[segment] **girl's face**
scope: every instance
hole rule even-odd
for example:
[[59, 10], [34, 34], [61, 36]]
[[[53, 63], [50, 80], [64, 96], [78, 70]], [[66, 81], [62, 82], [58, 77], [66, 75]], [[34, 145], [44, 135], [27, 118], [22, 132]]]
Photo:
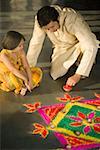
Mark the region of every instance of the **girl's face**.
[[22, 39], [19, 44], [15, 49], [15, 50], [19, 51], [24, 50], [24, 40]]
[[44, 31], [45, 30], [49, 30], [51, 32], [56, 32], [57, 30], [58, 28], [59, 30], [59, 26], [60, 27], [58, 22], [56, 21], [51, 21], [50, 23], [45, 26], [43, 26]]

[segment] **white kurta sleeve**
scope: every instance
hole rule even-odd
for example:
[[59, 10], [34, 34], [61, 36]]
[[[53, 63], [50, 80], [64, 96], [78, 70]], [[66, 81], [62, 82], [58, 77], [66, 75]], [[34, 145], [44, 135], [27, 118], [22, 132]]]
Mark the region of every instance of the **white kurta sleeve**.
[[96, 37], [91, 31], [88, 25], [82, 16], [78, 14], [75, 14], [75, 22], [73, 22], [72, 29], [72, 31], [77, 38], [80, 44], [80, 48], [83, 54], [83, 56], [79, 65], [76, 71], [76, 73], [82, 75], [82, 76], [86, 76], [88, 77], [93, 65], [93, 63], [94, 63], [97, 52], [97, 50], [99, 46], [97, 43], [97, 41]]
[[35, 21], [33, 33], [32, 37], [30, 41], [28, 50], [27, 54], [27, 58], [30, 66], [35, 66], [37, 62], [38, 57], [41, 51], [45, 36], [45, 32], [40, 28], [36, 17], [35, 16]]

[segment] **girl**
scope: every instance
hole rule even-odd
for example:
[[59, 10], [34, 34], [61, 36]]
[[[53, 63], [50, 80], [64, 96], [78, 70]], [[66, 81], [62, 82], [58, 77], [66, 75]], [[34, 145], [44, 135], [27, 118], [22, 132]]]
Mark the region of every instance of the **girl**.
[[40, 68], [34, 67], [36, 68], [30, 68], [27, 60], [26, 57], [24, 50], [24, 43], [25, 39], [23, 35], [18, 32], [14, 31], [8, 31], [4, 38], [2, 42], [2, 46], [3, 48], [1, 52], [0, 53], [0, 89], [1, 89], [5, 91], [13, 91], [17, 94], [25, 95], [27, 90], [31, 91], [34, 87], [38, 86], [38, 84], [41, 80], [42, 76], [42, 72]]

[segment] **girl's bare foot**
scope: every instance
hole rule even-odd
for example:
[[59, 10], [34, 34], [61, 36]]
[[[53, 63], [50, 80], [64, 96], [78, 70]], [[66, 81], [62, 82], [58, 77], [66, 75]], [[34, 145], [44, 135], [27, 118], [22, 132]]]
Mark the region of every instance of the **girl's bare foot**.
[[20, 93], [23, 97], [26, 93], [27, 91], [27, 88], [22, 88]]

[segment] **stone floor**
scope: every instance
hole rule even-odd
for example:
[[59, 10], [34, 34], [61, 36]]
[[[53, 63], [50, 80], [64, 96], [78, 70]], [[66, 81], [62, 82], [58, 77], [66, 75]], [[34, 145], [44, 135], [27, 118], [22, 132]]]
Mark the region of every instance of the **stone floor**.
[[[7, 93], [0, 90], [0, 124], [1, 146], [1, 150], [41, 150], [56, 149], [61, 147], [60, 143], [58, 141], [52, 133], [45, 140], [38, 136], [30, 134], [33, 128], [33, 123], [36, 122], [44, 124], [44, 122], [38, 113], [30, 114], [28, 114], [24, 113], [24, 109], [22, 105], [24, 103], [33, 103], [37, 101], [39, 101], [46, 105], [57, 103], [59, 103], [56, 99], [56, 97], [65, 95], [64, 94], [64, 90], [63, 92], [62, 87], [65, 83], [66, 79], [69, 75], [73, 73], [75, 66], [72, 67], [67, 75], [55, 81], [53, 81], [49, 74], [50, 68], [50, 56], [52, 52], [51, 49], [51, 44], [47, 38], [44, 43], [43, 49], [39, 58], [38, 65], [42, 67], [43, 73], [43, 78], [41, 83], [39, 87], [35, 89], [34, 89], [32, 93], [26, 93], [28, 94], [24, 97], [20, 96], [21, 95], [16, 95], [13, 93]], [[20, 32], [24, 34], [26, 38], [25, 49], [26, 53], [29, 41], [31, 37], [34, 24], [34, 17], [36, 13], [36, 12], [41, 6], [48, 5], [52, 3], [54, 3], [54, 1], [50, 0], [36, 0], [38, 1], [32, 0], [0, 0], [1, 5], [0, 18], [0, 43], [1, 45], [1, 40], [5, 33], [9, 30], [15, 30]], [[80, 83], [74, 87], [72, 91], [69, 93], [73, 96], [83, 96], [86, 98], [95, 98], [94, 93], [100, 93], [100, 51], [98, 51], [97, 58], [95, 65], [94, 65], [89, 78], [80, 81]]]

